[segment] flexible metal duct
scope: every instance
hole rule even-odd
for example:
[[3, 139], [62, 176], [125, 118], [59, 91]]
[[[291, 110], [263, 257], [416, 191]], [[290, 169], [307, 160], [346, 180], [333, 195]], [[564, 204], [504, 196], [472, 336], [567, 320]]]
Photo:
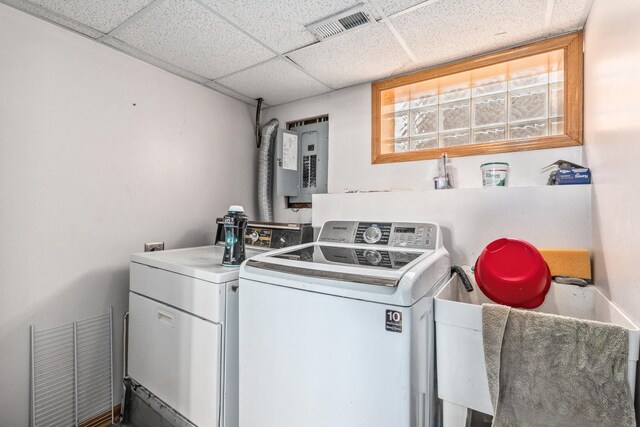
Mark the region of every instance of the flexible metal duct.
[[272, 201], [273, 190], [272, 186], [273, 176], [273, 148], [277, 134], [277, 130], [280, 122], [274, 118], [262, 127], [261, 134], [261, 141], [259, 150], [258, 171], [258, 203], [259, 221], [264, 222], [273, 222]]

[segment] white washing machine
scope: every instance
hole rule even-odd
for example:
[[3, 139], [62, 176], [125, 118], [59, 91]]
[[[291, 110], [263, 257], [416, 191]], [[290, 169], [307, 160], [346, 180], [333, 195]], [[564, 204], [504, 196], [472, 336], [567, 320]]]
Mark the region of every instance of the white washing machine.
[[[135, 382], [145, 387], [157, 399], [194, 425], [205, 427], [236, 427], [238, 423], [238, 269], [221, 266], [224, 248], [221, 220], [217, 238], [219, 245], [135, 254], [131, 255], [130, 274], [128, 374]], [[245, 239], [248, 257], [279, 247], [312, 240], [312, 230], [309, 224], [265, 224], [249, 223]]]
[[325, 223], [316, 242], [258, 255], [244, 263], [240, 272], [239, 362], [240, 366], [240, 427], [422, 427], [437, 424], [434, 385], [433, 295], [446, 283], [450, 273], [450, 256], [443, 246], [440, 228], [436, 224], [340, 221], [330, 221]]

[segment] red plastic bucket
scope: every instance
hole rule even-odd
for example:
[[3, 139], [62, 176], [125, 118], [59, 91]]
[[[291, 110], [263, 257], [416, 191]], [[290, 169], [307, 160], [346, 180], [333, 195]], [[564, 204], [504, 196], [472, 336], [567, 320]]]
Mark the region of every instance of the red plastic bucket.
[[474, 272], [477, 284], [486, 296], [497, 303], [519, 308], [536, 308], [542, 304], [550, 287], [551, 279], [550, 271], [540, 252], [530, 243], [516, 239], [502, 238], [492, 242], [485, 248], [476, 261]]

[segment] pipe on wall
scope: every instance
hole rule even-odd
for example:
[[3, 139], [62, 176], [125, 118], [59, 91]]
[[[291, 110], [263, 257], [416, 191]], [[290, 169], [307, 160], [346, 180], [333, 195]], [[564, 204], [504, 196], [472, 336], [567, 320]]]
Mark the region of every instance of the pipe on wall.
[[263, 98], [259, 98], [257, 99], [256, 114], [255, 135], [256, 141], [256, 145], [258, 149], [260, 148], [261, 144], [260, 133], [261, 135], [260, 128], [260, 122], [261, 108], [263, 100]]

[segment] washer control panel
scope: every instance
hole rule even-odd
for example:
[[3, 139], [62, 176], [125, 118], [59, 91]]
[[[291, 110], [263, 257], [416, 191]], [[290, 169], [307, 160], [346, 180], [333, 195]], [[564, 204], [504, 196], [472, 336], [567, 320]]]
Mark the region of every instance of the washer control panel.
[[434, 224], [428, 223], [373, 222], [341, 221], [327, 221], [322, 228], [318, 241], [342, 243], [352, 243], [426, 249], [436, 249], [437, 241], [437, 231], [438, 227]]
[[364, 243], [371, 244], [388, 245], [392, 223], [380, 223], [358, 222], [356, 233], [353, 243]]
[[393, 237], [390, 243], [391, 246], [406, 247], [435, 248], [435, 244], [436, 236], [435, 227], [431, 224], [394, 224], [393, 229]]

